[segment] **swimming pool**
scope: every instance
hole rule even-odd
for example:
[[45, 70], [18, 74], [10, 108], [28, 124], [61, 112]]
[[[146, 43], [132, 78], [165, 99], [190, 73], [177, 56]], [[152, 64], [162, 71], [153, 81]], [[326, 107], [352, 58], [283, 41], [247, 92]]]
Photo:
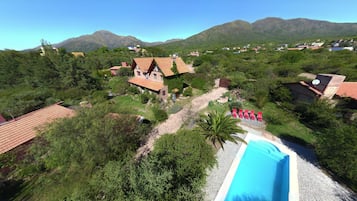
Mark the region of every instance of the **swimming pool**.
[[299, 196], [297, 172], [296, 153], [281, 144], [257, 135], [248, 133], [245, 139], [248, 143], [248, 145], [242, 144], [234, 159], [230, 168], [226, 174], [226, 176], [215, 198], [215, 201], [264, 201], [299, 201]]
[[281, 152], [277, 147], [270, 143], [262, 140], [250, 141], [242, 158], [231, 184], [225, 199], [227, 201], [244, 201], [248, 200], [265, 201], [288, 201], [289, 185], [289, 156], [286, 154]]

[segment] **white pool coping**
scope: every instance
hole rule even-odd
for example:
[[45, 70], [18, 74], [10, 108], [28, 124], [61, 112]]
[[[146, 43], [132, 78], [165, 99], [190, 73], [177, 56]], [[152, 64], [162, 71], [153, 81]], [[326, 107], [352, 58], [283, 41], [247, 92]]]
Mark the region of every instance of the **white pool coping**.
[[[247, 133], [245, 140], [248, 144], [250, 140], [264, 140], [273, 144], [278, 147], [280, 151], [288, 155], [289, 155], [289, 169], [290, 167], [289, 174], [289, 196], [288, 201], [299, 201], [299, 196], [298, 177], [297, 164], [296, 153], [288, 148], [284, 145], [270, 140], [269, 139], [252, 134]], [[235, 174], [236, 170], [238, 167], [241, 159], [248, 145], [242, 143], [240, 148], [234, 159], [230, 168], [221, 186], [215, 199], [215, 201], [224, 201]]]

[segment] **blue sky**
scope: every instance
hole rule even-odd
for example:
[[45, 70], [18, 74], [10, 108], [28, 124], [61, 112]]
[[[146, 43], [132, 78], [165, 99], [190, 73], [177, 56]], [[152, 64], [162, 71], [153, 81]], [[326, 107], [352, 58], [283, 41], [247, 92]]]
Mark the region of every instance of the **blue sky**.
[[42, 38], [52, 44], [58, 43], [66, 39], [92, 33], [99, 30], [107, 30], [119, 35], [125, 36], [130, 35], [146, 42], [163, 41], [175, 38], [184, 39], [214, 26], [233, 21], [240, 20], [251, 22], [268, 17], [279, 17], [284, 19], [305, 18], [335, 22], [350, 22], [357, 23], [357, 0], [351, 0], [275, 0], [196, 0], [192, 1], [184, 0], [136, 0], [88, 0], [84, 1], [78, 0], [0, 0], [0, 50], [7, 49], [21, 50], [38, 46]]

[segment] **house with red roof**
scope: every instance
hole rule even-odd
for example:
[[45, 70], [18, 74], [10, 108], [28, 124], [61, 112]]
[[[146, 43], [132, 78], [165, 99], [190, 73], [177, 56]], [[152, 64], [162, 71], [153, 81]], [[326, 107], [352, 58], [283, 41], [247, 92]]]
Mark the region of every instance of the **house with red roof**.
[[287, 86], [292, 94], [294, 100], [299, 101], [307, 102], [311, 102], [317, 99], [327, 99], [331, 100], [335, 95], [341, 86], [346, 77], [342, 75], [330, 74], [319, 74], [310, 82], [301, 81], [297, 83], [289, 83], [284, 86]]
[[123, 68], [130, 68], [130, 66], [128, 66], [127, 62], [121, 62], [121, 65], [119, 66], [113, 66], [110, 68], [109, 69], [111, 73], [112, 76], [117, 76], [120, 69]]
[[54, 121], [60, 118], [65, 118], [74, 116], [75, 111], [56, 104], [50, 106], [37, 110], [21, 116], [14, 119], [6, 122], [0, 125], [0, 154], [5, 153], [17, 147], [30, 141], [35, 138], [38, 130], [42, 129], [45, 125]]
[[128, 82], [132, 85], [139, 87], [142, 90], [148, 90], [152, 92], [157, 93], [162, 100], [166, 100], [168, 96], [168, 86], [165, 86], [164, 82], [164, 78], [168, 78], [183, 74], [189, 72], [189, 70], [182, 58], [175, 56], [170, 57], [152, 57], [138, 58], [134, 58], [131, 67], [134, 72], [134, 76]]

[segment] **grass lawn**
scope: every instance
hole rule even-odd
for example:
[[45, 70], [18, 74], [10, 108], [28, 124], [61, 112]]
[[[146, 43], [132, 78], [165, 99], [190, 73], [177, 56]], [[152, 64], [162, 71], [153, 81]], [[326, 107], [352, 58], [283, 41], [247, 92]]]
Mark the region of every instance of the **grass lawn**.
[[139, 115], [143, 116], [147, 119], [152, 120], [154, 120], [154, 116], [152, 110], [152, 108], [153, 104], [151, 103], [146, 104], [142, 104], [140, 100], [140, 96], [138, 95], [133, 96], [129, 95], [124, 95], [126, 96], [118, 96], [113, 99], [115, 103], [115, 108], [119, 111], [125, 113]]
[[[267, 126], [266, 125], [266, 130], [270, 132], [274, 135], [283, 139], [301, 144], [302, 145], [314, 145], [316, 138], [314, 134], [313, 136], [313, 131], [298, 121], [297, 117], [287, 111], [278, 108], [276, 104], [272, 103], [268, 103], [261, 109], [257, 108], [253, 103], [246, 101], [241, 104], [243, 109], [253, 110], [257, 112], [262, 110], [263, 114], [263, 118], [266, 122]], [[215, 110], [220, 111], [218, 112], [224, 111], [228, 111], [229, 109], [228, 103], [222, 104], [216, 102], [212, 102], [202, 113]]]
[[263, 119], [267, 120], [267, 125], [266, 130], [279, 137], [284, 139], [304, 145], [314, 145], [316, 138], [313, 134], [313, 131], [298, 121], [297, 117], [287, 111], [278, 108], [275, 104], [271, 103], [267, 103], [263, 109]]

